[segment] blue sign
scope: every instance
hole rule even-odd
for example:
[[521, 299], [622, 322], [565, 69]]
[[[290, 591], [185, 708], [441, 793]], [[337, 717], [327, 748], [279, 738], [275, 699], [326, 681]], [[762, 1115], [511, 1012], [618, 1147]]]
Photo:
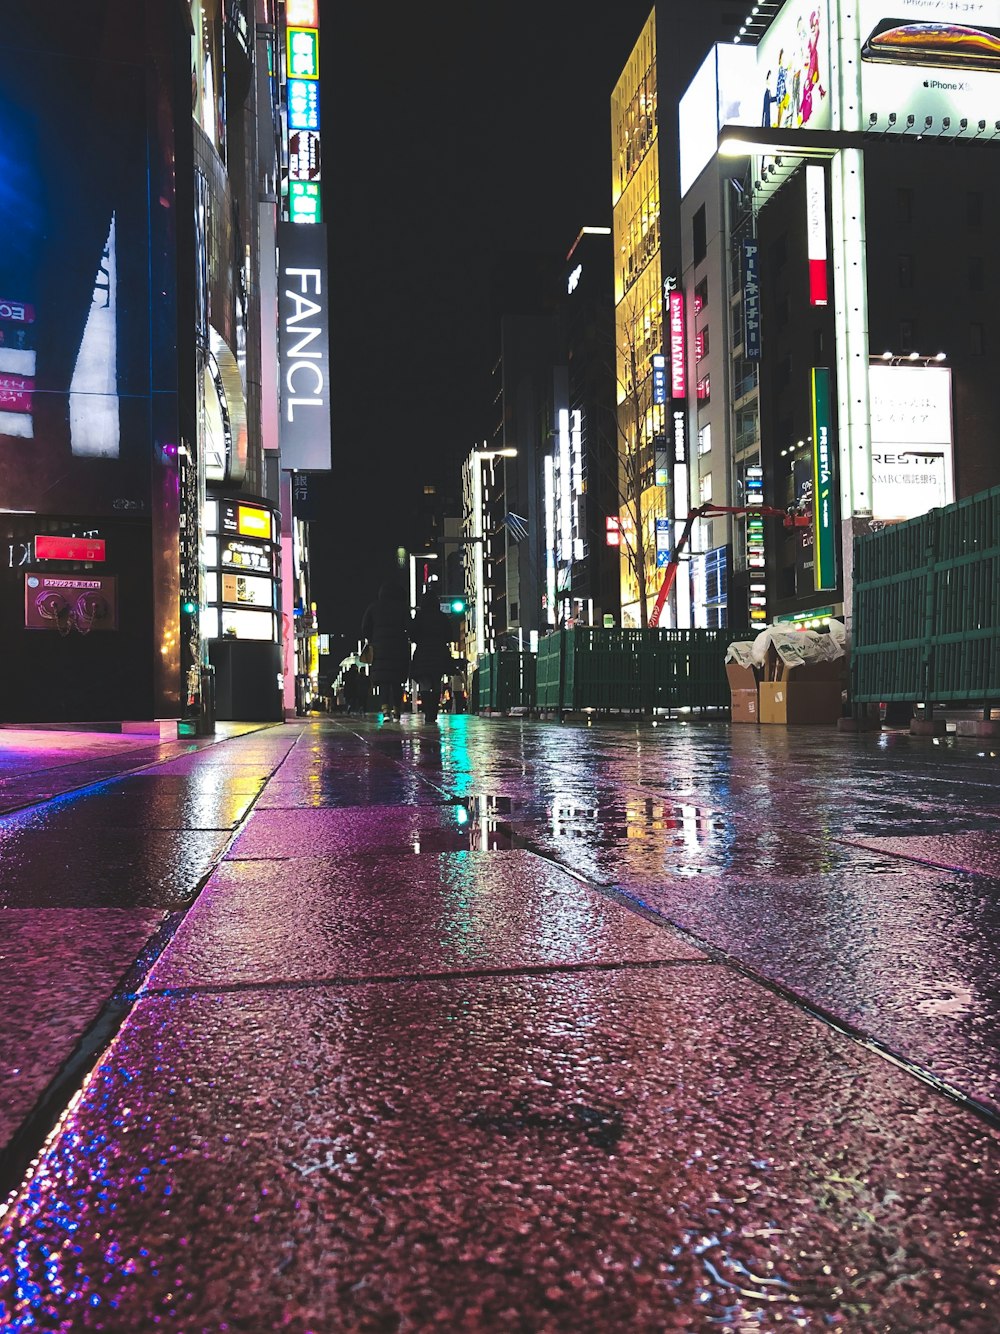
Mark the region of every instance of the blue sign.
[[652, 357], [653, 401], [654, 405], [665, 404], [667, 397], [667, 383], [666, 360], [665, 356], [657, 354]]
[[290, 130], [307, 131], [320, 131], [320, 121], [319, 84], [317, 80], [311, 80], [291, 78], [287, 84], [288, 125]]
[[744, 358], [748, 360], [761, 360], [761, 325], [759, 269], [759, 244], [755, 241], [744, 240], [742, 244], [742, 265]]
[[655, 525], [656, 539], [656, 565], [658, 570], [666, 567], [670, 560], [671, 529], [672, 525], [671, 520], [658, 518]]

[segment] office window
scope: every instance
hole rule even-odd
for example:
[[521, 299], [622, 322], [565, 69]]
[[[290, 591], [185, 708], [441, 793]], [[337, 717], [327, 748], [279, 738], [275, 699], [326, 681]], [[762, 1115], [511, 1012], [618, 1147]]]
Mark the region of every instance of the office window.
[[712, 474], [709, 472], [700, 477], [699, 482], [699, 503], [703, 504], [711, 502], [712, 498]]
[[710, 382], [710, 376], [707, 375], [697, 382], [696, 391], [697, 400], [704, 402], [709, 401], [711, 395]]
[[699, 455], [704, 455], [710, 452], [712, 446], [711, 425], [707, 424], [700, 428], [698, 434], [698, 451]]
[[710, 346], [709, 329], [706, 327], [696, 331], [695, 338], [696, 360], [700, 361], [708, 355]]
[[706, 210], [703, 204], [695, 213], [692, 221], [693, 257], [695, 265], [704, 260], [707, 254], [707, 231]]
[[900, 288], [911, 288], [913, 285], [913, 257], [909, 254], [900, 254], [898, 257], [897, 271], [898, 275], [898, 284]]
[[696, 286], [694, 292], [694, 309], [696, 314], [707, 307], [709, 301], [708, 290], [708, 278], [704, 277]]

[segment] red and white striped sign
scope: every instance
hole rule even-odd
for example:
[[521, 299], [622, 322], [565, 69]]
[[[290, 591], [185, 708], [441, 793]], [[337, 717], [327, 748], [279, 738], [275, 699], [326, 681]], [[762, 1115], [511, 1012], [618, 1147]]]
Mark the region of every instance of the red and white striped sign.
[[809, 287], [811, 306], [826, 306], [828, 302], [828, 267], [825, 182], [825, 172], [823, 166], [811, 164], [806, 166], [806, 192], [807, 196]]

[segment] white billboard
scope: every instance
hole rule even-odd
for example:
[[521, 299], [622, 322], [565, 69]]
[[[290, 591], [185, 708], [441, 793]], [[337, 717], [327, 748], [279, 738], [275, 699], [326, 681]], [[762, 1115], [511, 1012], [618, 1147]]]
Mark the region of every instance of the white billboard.
[[681, 196], [685, 195], [717, 151], [719, 132], [724, 124], [755, 125], [758, 121], [754, 80], [755, 60], [753, 47], [718, 43], [711, 50], [680, 101], [679, 108], [680, 172]]
[[995, 134], [1000, 107], [1000, 0], [862, 0], [860, 8], [861, 29], [862, 115], [867, 122], [874, 115], [873, 129], [970, 137], [984, 133]]
[[822, 130], [831, 128], [834, 90], [831, 86], [828, 0], [788, 0], [756, 48], [759, 118], [754, 122], [770, 128]]
[[951, 370], [943, 366], [873, 365], [869, 372], [873, 489], [873, 518], [889, 521], [911, 518], [954, 501]]

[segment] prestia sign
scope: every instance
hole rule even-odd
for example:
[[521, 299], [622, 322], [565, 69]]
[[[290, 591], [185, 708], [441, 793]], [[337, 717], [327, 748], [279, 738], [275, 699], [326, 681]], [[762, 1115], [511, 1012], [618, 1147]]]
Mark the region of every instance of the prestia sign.
[[279, 357], [281, 400], [280, 448], [282, 470], [325, 471], [331, 467], [331, 427], [330, 412], [327, 253], [326, 228], [322, 223], [307, 227], [283, 222], [279, 227]]

